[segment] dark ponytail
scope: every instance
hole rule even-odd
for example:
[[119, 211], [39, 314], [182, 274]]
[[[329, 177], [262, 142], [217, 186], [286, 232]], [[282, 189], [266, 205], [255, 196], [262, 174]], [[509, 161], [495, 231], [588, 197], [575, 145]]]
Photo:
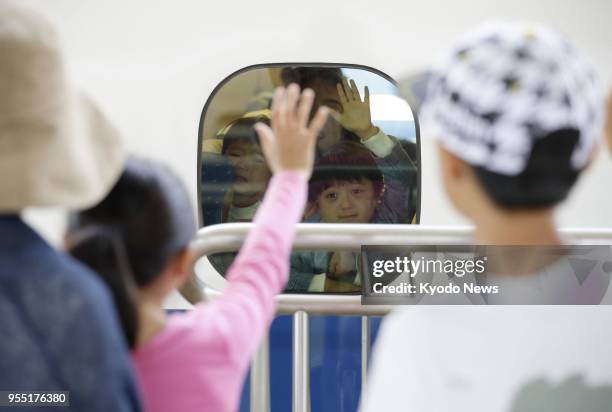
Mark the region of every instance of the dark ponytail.
[[125, 335], [130, 347], [134, 347], [138, 330], [138, 317], [136, 295], [137, 288], [145, 286], [153, 282], [173, 259], [187, 248], [196, 231], [196, 225], [193, 208], [183, 184], [173, 172], [158, 163], [131, 158], [127, 161], [125, 169], [118, 181], [106, 198], [93, 208], [74, 214], [70, 217], [67, 240], [70, 253], [94, 270], [108, 285], [113, 295]]
[[106, 227], [93, 225], [73, 231], [67, 240], [68, 247], [71, 255], [94, 270], [103, 280], [111, 291], [125, 337], [130, 348], [135, 347], [138, 328], [137, 289], [127, 259], [127, 255], [120, 236], [115, 230]]

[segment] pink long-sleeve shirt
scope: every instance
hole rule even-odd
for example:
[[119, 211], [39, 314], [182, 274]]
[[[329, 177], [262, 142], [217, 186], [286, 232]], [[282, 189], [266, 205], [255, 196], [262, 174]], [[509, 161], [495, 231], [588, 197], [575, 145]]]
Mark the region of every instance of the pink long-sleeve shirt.
[[254, 219], [255, 227], [249, 234], [227, 276], [229, 283], [222, 297], [210, 303], [196, 305], [194, 309], [184, 314], [170, 316], [165, 328], [156, 336], [133, 352], [133, 357], [142, 391], [145, 407], [150, 412], [167, 412], [234, 411], [238, 409], [239, 396], [249, 362], [273, 319], [275, 308], [274, 296], [284, 289], [288, 276], [290, 252], [294, 234], [294, 224], [300, 221], [306, 198], [306, 180], [301, 174], [294, 172], [283, 172], [275, 175], [271, 180], [263, 202]]

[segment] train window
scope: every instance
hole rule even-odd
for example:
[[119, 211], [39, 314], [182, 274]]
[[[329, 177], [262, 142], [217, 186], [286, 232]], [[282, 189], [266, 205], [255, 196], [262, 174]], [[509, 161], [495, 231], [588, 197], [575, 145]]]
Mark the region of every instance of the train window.
[[[411, 107], [402, 97], [395, 81], [377, 70], [363, 66], [327, 64], [272, 64], [248, 67], [233, 74], [218, 85], [206, 103], [201, 117], [199, 140], [199, 185], [200, 225], [204, 226], [232, 222], [249, 222], [260, 205], [271, 175], [253, 127], [256, 122], [269, 123], [271, 97], [275, 87], [295, 82], [302, 87], [315, 90], [313, 113], [323, 104], [333, 110], [318, 139], [314, 172], [309, 184], [308, 204], [303, 218], [303, 222], [332, 223], [418, 223], [420, 208], [420, 154], [418, 122]], [[352, 253], [335, 251], [302, 251], [293, 253], [291, 260], [292, 271], [286, 291], [290, 293], [355, 293], [360, 290], [359, 257]], [[223, 276], [233, 260], [234, 252], [212, 255], [209, 262]]]

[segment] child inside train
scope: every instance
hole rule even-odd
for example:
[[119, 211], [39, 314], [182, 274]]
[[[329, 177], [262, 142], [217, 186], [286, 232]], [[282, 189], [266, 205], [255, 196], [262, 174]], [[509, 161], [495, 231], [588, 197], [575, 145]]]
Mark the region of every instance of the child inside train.
[[204, 226], [227, 222], [251, 222], [261, 202], [271, 176], [270, 171], [263, 154], [260, 142], [254, 127], [258, 123], [270, 125], [271, 110], [262, 110], [255, 112], [251, 112], [232, 122], [219, 132], [216, 139], [221, 143], [220, 153], [208, 152], [203, 153], [202, 162], [202, 208], [204, 215]]
[[[388, 135], [373, 123], [369, 89], [366, 85], [362, 96], [354, 80], [346, 78], [340, 68], [326, 67], [288, 67], [282, 70], [282, 77], [286, 82], [295, 81], [303, 88], [312, 88], [316, 93], [312, 116], [317, 107], [324, 106], [330, 108], [330, 116], [322, 130], [317, 143], [317, 158], [330, 149], [335, 144], [348, 141], [361, 144], [371, 152], [379, 168], [384, 174], [387, 188], [381, 207], [388, 210], [380, 216], [385, 218], [377, 223], [417, 223], [418, 152], [416, 143]], [[403, 208], [397, 208], [400, 197], [403, 203]]]
[[296, 84], [275, 90], [271, 127], [261, 123], [255, 125], [266, 160], [273, 175], [254, 219], [255, 226], [227, 274], [228, 284], [223, 296], [211, 303], [199, 304], [192, 310], [183, 314], [168, 316], [162, 308], [163, 301], [173, 290], [186, 282], [192, 260], [189, 244], [195, 233], [194, 212], [184, 187], [175, 175], [157, 164], [131, 159], [111, 193], [98, 205], [72, 217], [67, 239], [72, 254], [96, 271], [112, 288], [127, 338], [133, 349], [132, 357], [140, 382], [146, 409], [153, 412], [210, 410], [219, 411], [237, 411], [240, 393], [249, 362], [274, 316], [274, 296], [282, 290], [287, 279], [294, 226], [302, 217], [307, 195], [307, 181], [312, 171], [316, 138], [327, 117], [327, 109], [322, 108], [310, 122], [308, 116], [315, 95], [310, 89], [301, 94]]
[[[205, 226], [221, 223], [242, 222], [251, 222], [261, 204], [271, 176], [271, 172], [266, 162], [262, 149], [261, 144], [254, 127], [258, 123], [270, 125], [271, 112], [267, 109], [248, 113], [224, 127], [217, 135], [217, 139], [222, 143], [219, 154], [210, 152], [204, 153], [202, 159], [202, 174], [201, 195], [203, 222]], [[235, 252], [215, 253], [209, 257], [210, 262], [223, 277], [236, 256]]]
[[[332, 146], [316, 161], [308, 192], [309, 205], [305, 219], [325, 223], [368, 223], [384, 220], [384, 216], [379, 216], [384, 209], [380, 207], [385, 193], [385, 184], [384, 177], [370, 151], [357, 143], [345, 141]], [[297, 252], [291, 258], [292, 268], [287, 290], [295, 292], [355, 292], [360, 290], [358, 271], [358, 255], [351, 252], [339, 251], [331, 252]]]

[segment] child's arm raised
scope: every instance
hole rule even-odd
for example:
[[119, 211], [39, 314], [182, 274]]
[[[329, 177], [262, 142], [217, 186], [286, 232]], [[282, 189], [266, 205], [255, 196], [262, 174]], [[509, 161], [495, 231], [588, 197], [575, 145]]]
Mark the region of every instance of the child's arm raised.
[[274, 296], [281, 292], [288, 278], [289, 256], [294, 235], [294, 224], [300, 221], [306, 200], [307, 182], [312, 172], [316, 139], [327, 117], [327, 109], [321, 108], [309, 124], [308, 120], [314, 97], [312, 90], [306, 90], [300, 95], [298, 85], [292, 84], [287, 89], [279, 88], [274, 92], [271, 128], [261, 124], [255, 126], [261, 141], [263, 152], [274, 175], [270, 182], [263, 202], [254, 219], [255, 226], [248, 236], [227, 276], [229, 283], [223, 297], [214, 302], [208, 316], [214, 315], [218, 331], [224, 335], [229, 356], [236, 362], [247, 361], [251, 357], [272, 320], [275, 309]]

